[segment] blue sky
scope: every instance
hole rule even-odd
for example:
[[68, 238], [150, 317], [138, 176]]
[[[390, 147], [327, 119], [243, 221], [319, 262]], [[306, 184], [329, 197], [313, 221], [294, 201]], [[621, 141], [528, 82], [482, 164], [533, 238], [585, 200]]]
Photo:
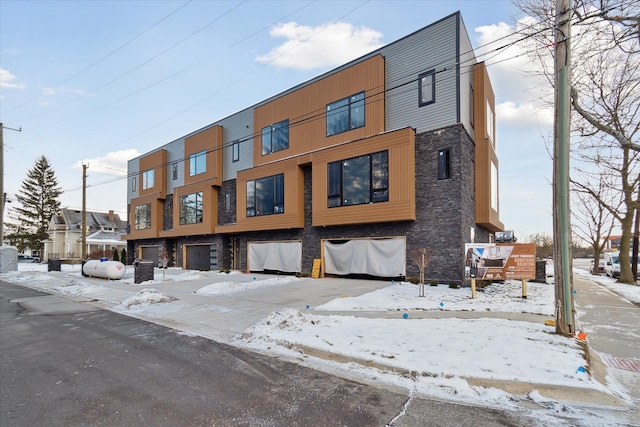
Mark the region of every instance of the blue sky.
[[[48, 157], [64, 191], [61, 200], [63, 207], [82, 208], [82, 163], [88, 164], [87, 209], [126, 213], [126, 161], [151, 150], [381, 46], [394, 41], [459, 10], [475, 48], [510, 34], [519, 16], [509, 1], [170, 1], [24, 1], [0, 0], [0, 120], [4, 125], [4, 189], [10, 200], [19, 190], [22, 181], [40, 154]], [[539, 232], [552, 233], [551, 182], [552, 164], [544, 142], [551, 138], [551, 113], [537, 104], [541, 91], [551, 90], [526, 73], [531, 60], [517, 54], [523, 49], [516, 44], [499, 57], [492, 54], [485, 57], [496, 95], [497, 143], [500, 166], [500, 220], [520, 238]], [[6, 128], [23, 128], [21, 133]]]

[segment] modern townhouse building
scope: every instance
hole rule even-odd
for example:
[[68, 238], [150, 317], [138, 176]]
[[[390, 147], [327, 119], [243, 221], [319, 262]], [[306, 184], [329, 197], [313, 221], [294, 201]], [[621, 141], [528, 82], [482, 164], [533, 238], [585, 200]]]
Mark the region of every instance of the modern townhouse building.
[[419, 276], [412, 254], [425, 247], [432, 253], [425, 277], [443, 281], [462, 281], [464, 274], [464, 243], [492, 241], [494, 232], [505, 229], [499, 218], [498, 175], [495, 134], [494, 95], [485, 65], [477, 61], [460, 13], [454, 13], [401, 39], [129, 161], [128, 210], [130, 229], [127, 238], [129, 255], [193, 269], [230, 269], [310, 273], [316, 260], [321, 260], [321, 274], [374, 276], [387, 278]]

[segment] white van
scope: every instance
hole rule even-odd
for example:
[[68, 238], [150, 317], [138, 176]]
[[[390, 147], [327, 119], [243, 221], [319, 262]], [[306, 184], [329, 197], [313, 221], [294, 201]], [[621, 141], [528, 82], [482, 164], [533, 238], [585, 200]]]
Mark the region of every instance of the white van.
[[619, 277], [620, 271], [619, 252], [604, 253], [605, 268], [605, 274], [610, 277], [615, 278]]

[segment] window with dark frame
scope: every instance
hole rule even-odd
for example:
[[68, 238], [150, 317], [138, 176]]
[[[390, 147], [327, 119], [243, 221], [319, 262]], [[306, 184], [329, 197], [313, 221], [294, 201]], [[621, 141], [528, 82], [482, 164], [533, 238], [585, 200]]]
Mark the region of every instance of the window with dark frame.
[[451, 152], [449, 148], [447, 148], [438, 150], [438, 180], [449, 179], [451, 178]]
[[133, 177], [132, 180], [132, 189], [131, 187], [132, 192], [136, 192], [137, 190], [137, 182], [136, 177]]
[[185, 195], [179, 197], [179, 214], [180, 212], [179, 221], [180, 225], [203, 223], [203, 192], [198, 192]]
[[134, 228], [137, 230], [143, 230], [151, 228], [151, 204], [149, 203], [147, 204], [135, 206], [134, 211]]
[[262, 129], [262, 155], [268, 155], [289, 148], [289, 120], [287, 119], [280, 122], [267, 126]]
[[348, 131], [365, 126], [365, 93], [361, 92], [351, 96], [334, 102], [327, 105], [326, 110], [326, 135], [330, 136]]
[[173, 180], [177, 180], [178, 178], [178, 162], [174, 162], [172, 165], [172, 178]]
[[261, 216], [284, 213], [284, 173], [276, 175], [247, 181], [246, 185], [247, 191], [246, 213], [247, 217]]
[[436, 98], [435, 77], [435, 69], [419, 75], [419, 105], [420, 107], [434, 103]]
[[378, 152], [353, 158], [328, 163], [328, 208], [372, 203], [385, 202], [389, 200], [388, 150]]
[[234, 141], [232, 145], [232, 162], [236, 162], [239, 161], [239, 153], [240, 155], [239, 148], [239, 141]]

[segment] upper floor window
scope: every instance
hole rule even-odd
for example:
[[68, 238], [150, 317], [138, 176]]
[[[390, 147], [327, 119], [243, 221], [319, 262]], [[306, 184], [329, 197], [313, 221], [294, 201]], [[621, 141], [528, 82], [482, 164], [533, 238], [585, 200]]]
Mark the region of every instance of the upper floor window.
[[155, 187], [154, 186], [154, 170], [152, 169], [147, 171], [143, 172], [142, 177], [143, 180], [142, 187], [143, 190], [151, 188]]
[[134, 226], [136, 230], [142, 230], [151, 228], [151, 204], [149, 203], [147, 204], [135, 206], [134, 215], [134, 222], [135, 222]]
[[137, 181], [135, 176], [133, 177], [132, 178], [132, 189], [131, 187], [132, 192], [136, 192], [137, 190]]
[[362, 92], [332, 103], [327, 105], [326, 110], [326, 135], [329, 136], [348, 131], [352, 129], [363, 127], [365, 124], [365, 94]]
[[389, 200], [388, 150], [340, 161], [328, 163], [328, 207], [346, 206], [371, 203], [384, 202]]
[[203, 221], [203, 192], [196, 192], [188, 195], [180, 196], [179, 203], [180, 214], [179, 221], [180, 225], [202, 223]]
[[234, 141], [232, 145], [232, 162], [236, 162], [239, 161], [240, 151], [240, 142], [238, 141]]
[[284, 174], [281, 174], [273, 176], [247, 181], [247, 196], [246, 211], [247, 217], [259, 216], [276, 214], [280, 214], [284, 213]]
[[435, 102], [436, 91], [435, 78], [435, 70], [431, 70], [419, 75], [419, 105], [420, 107], [431, 104]]
[[451, 178], [451, 153], [449, 148], [445, 148], [438, 151], [438, 179], [440, 180], [447, 179]]
[[494, 125], [495, 121], [494, 112], [488, 99], [486, 102], [486, 117], [487, 121], [486, 126], [486, 132], [491, 144], [495, 147], [495, 129]]
[[287, 118], [286, 120], [273, 124], [262, 129], [262, 155], [265, 155], [280, 151], [289, 148], [289, 121]]
[[190, 176], [194, 176], [206, 172], [206, 151], [203, 150], [201, 151], [190, 155]]
[[498, 198], [499, 200], [498, 191], [498, 169], [496, 164], [492, 160], [491, 165], [491, 173], [490, 177], [491, 181], [490, 198], [491, 208], [496, 211], [498, 211]]
[[178, 162], [176, 162], [172, 164], [172, 178], [173, 180], [177, 180], [178, 178]]

